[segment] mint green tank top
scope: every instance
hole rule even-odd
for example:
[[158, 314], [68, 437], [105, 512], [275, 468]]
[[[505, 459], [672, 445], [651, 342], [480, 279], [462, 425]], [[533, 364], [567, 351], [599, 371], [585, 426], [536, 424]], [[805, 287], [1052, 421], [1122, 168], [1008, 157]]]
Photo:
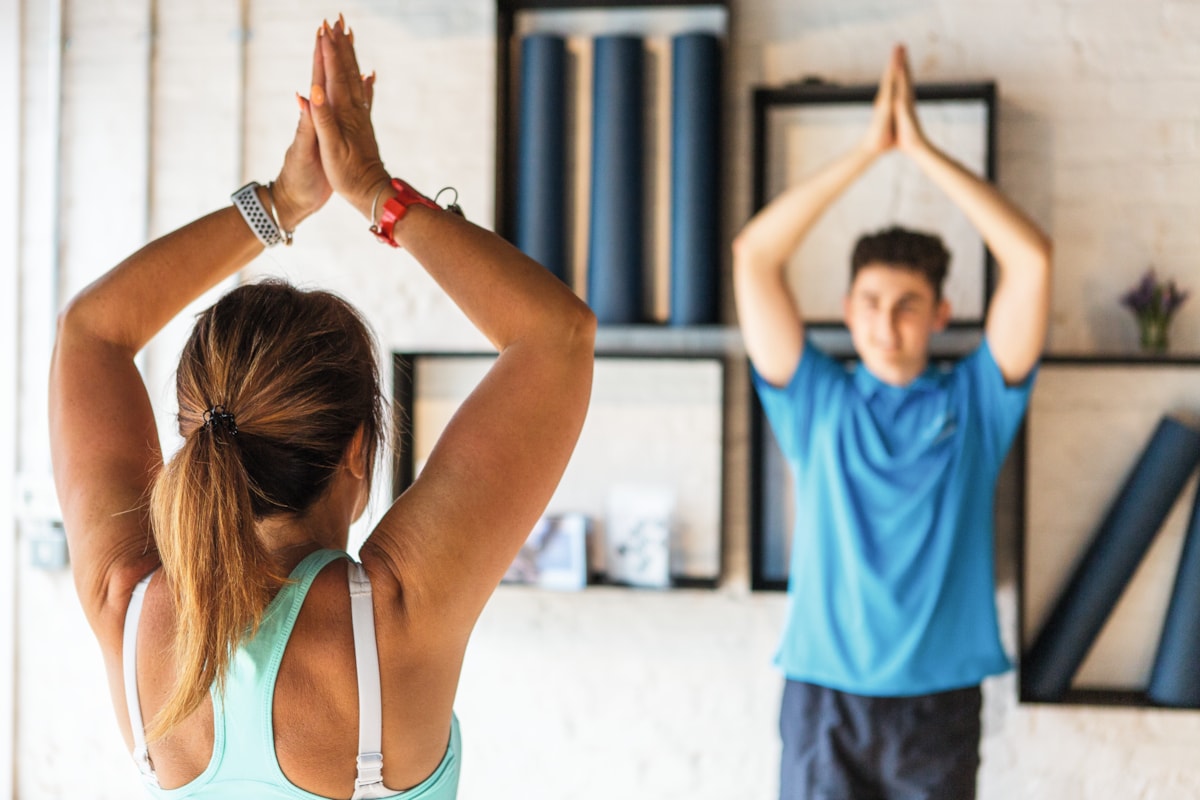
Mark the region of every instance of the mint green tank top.
[[[160, 789], [152, 774], [147, 775], [147, 788], [153, 796], [167, 800], [207, 800], [211, 798], [285, 798], [289, 800], [332, 800], [297, 787], [286, 778], [275, 756], [272, 713], [274, 688], [283, 654], [304, 600], [319, 571], [336, 559], [350, 559], [343, 551], [323, 550], [310, 554], [298, 564], [289, 577], [294, 581], [283, 587], [269, 605], [256, 636], [236, 651], [225, 685], [224, 703], [214, 694], [214, 742], [212, 758], [204, 772], [184, 786], [173, 789]], [[443, 761], [423, 783], [403, 792], [380, 791], [366, 796], [402, 800], [452, 800], [456, 797], [460, 770], [461, 738], [457, 716], [452, 717], [450, 740]], [[131, 723], [140, 728], [140, 720], [131, 719]]]

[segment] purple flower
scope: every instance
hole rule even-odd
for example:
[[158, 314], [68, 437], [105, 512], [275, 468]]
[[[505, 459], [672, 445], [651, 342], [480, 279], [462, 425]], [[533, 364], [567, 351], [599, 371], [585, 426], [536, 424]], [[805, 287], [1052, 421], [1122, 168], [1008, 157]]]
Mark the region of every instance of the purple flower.
[[1169, 320], [1188, 297], [1190, 292], [1179, 288], [1173, 279], [1160, 282], [1151, 267], [1136, 285], [1121, 296], [1120, 301], [1122, 305], [1128, 308], [1139, 318], [1160, 319], [1165, 322]]

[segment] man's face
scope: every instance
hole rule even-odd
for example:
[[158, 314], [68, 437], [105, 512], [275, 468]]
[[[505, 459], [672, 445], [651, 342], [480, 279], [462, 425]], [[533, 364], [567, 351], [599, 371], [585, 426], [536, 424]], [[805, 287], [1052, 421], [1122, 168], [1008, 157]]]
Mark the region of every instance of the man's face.
[[948, 301], [935, 299], [933, 286], [918, 272], [884, 263], [870, 263], [859, 270], [844, 301], [844, 314], [856, 351], [868, 369], [877, 377], [887, 383], [899, 386], [906, 385], [919, 376], [927, 364], [930, 336], [946, 327], [950, 313]]

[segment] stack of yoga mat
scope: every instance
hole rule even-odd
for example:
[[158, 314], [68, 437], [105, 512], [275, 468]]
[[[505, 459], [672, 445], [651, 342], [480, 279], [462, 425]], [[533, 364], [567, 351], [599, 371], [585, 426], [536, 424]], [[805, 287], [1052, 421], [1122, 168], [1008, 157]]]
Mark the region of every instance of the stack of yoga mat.
[[[1162, 524], [1200, 462], [1200, 430], [1171, 417], [1163, 418], [1123, 485], [1022, 663], [1022, 682], [1029, 700], [1050, 701], [1061, 699]], [[1148, 693], [1151, 700], [1163, 705], [1200, 709], [1200, 494], [1194, 501], [1171, 599], [1152, 670]]]
[[[638, 36], [608, 35], [593, 39], [590, 192], [587, 213], [587, 299], [602, 324], [628, 324], [646, 321], [646, 231], [653, 209], [646, 207], [645, 85], [647, 68], [646, 43]], [[671, 39], [670, 184], [670, 323], [679, 325], [712, 324], [718, 318], [718, 206], [720, 43], [716, 34], [687, 32]], [[566, 39], [554, 34], [532, 34], [521, 39], [520, 56], [515, 234], [515, 245], [569, 283], [567, 198], [569, 187], [566, 141], [569, 115], [568, 56]]]

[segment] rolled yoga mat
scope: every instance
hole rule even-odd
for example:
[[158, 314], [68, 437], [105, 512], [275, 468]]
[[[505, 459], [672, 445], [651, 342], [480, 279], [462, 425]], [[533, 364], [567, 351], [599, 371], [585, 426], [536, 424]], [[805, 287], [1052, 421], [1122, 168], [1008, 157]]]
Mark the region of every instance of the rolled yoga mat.
[[1132, 470], [1022, 663], [1022, 684], [1030, 700], [1051, 701], [1062, 698], [1076, 672], [1195, 467], [1200, 463], [1200, 432], [1172, 418], [1164, 417]]
[[720, 60], [719, 41], [714, 34], [692, 33], [674, 37], [672, 41], [670, 297], [669, 321], [673, 325], [711, 324], [718, 321], [718, 209], [721, 204], [718, 195]]
[[566, 224], [564, 214], [566, 187], [565, 137], [566, 102], [565, 79], [567, 64], [565, 39], [551, 34], [534, 34], [522, 39], [517, 167], [516, 234], [515, 245], [562, 280], [567, 281]]
[[1152, 701], [1165, 705], [1186, 708], [1200, 708], [1200, 492], [1194, 501], [1170, 603], [1152, 672], [1148, 693]]
[[614, 35], [595, 38], [594, 63], [591, 193], [588, 252], [588, 301], [601, 324], [624, 324], [643, 322], [643, 229], [645, 224], [643, 206], [643, 104], [644, 56], [642, 39], [630, 36]]

